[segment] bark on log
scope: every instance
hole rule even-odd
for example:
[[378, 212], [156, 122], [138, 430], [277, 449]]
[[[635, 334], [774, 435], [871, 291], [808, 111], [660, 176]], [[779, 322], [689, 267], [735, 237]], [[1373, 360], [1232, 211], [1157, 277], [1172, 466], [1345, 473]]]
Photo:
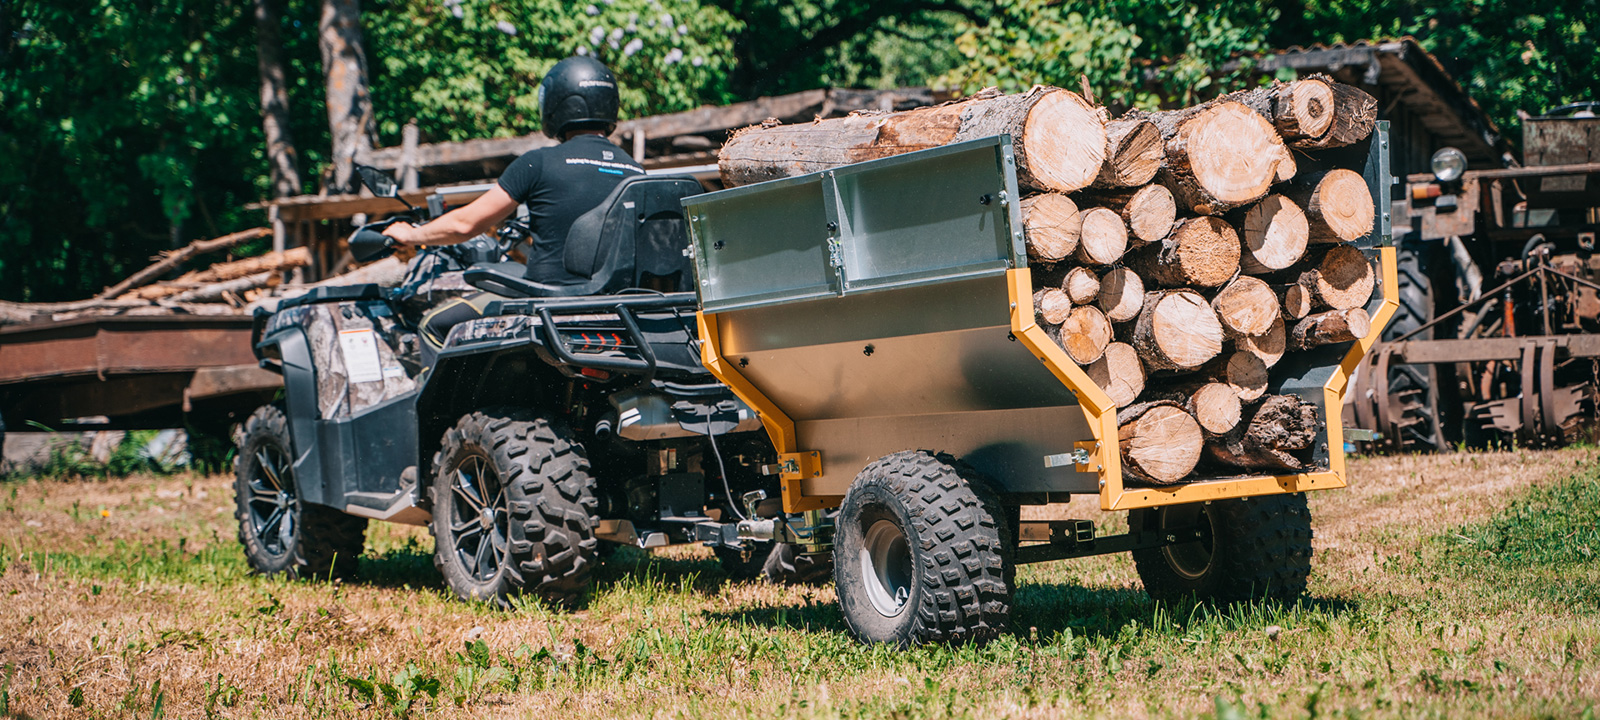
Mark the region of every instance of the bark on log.
[[1127, 224], [1130, 231], [1130, 245], [1136, 247], [1159, 241], [1171, 234], [1176, 219], [1177, 207], [1170, 190], [1159, 184], [1150, 184], [1135, 189], [1116, 192], [1089, 193], [1084, 195], [1085, 202], [1109, 208], [1119, 213]]
[[1089, 208], [1082, 213], [1083, 221], [1079, 244], [1074, 256], [1080, 263], [1099, 265], [1112, 265], [1121, 260], [1128, 247], [1127, 225], [1119, 214], [1106, 208]]
[[1300, 260], [1305, 253], [1310, 234], [1308, 221], [1303, 210], [1293, 201], [1279, 194], [1272, 194], [1246, 209], [1236, 211], [1229, 216], [1230, 221], [1240, 227], [1243, 241], [1240, 262], [1242, 272], [1249, 274], [1263, 274], [1287, 269]]
[[1144, 390], [1146, 381], [1144, 368], [1136, 350], [1130, 345], [1120, 342], [1112, 342], [1106, 348], [1101, 358], [1085, 367], [1085, 372], [1110, 398], [1118, 408], [1126, 407], [1134, 402]]
[[1078, 247], [1082, 225], [1082, 216], [1073, 200], [1064, 194], [1056, 193], [1042, 193], [1024, 197], [1020, 207], [1022, 213], [1027, 251], [1030, 259], [1048, 263], [1058, 262], [1072, 255]]
[[1142, 279], [1133, 271], [1125, 267], [1117, 267], [1106, 273], [1100, 280], [1100, 288], [1097, 304], [1111, 322], [1120, 323], [1136, 319], [1143, 305], [1146, 291]]
[[1375, 216], [1375, 207], [1366, 181], [1358, 172], [1342, 168], [1298, 177], [1283, 190], [1284, 194], [1303, 207], [1308, 225], [1309, 241], [1313, 243], [1335, 243], [1359, 239], [1371, 232]]
[[1364, 254], [1353, 245], [1340, 245], [1332, 248], [1325, 254], [1315, 269], [1307, 271], [1300, 276], [1299, 283], [1305, 290], [1310, 299], [1313, 309], [1327, 309], [1346, 310], [1365, 306], [1371, 298], [1375, 287], [1376, 278], [1373, 268]]
[[1116, 188], [1140, 186], [1150, 182], [1160, 168], [1164, 159], [1164, 152], [1160, 129], [1146, 119], [1134, 117], [1111, 121], [1106, 124], [1107, 145], [1104, 162], [1092, 186], [1098, 188]]
[[221, 282], [210, 283], [201, 287], [177, 293], [163, 303], [186, 303], [215, 302], [224, 300], [227, 294], [231, 293], [235, 294], [275, 284], [277, 277], [277, 271], [269, 271]]
[[1071, 359], [1080, 366], [1091, 364], [1101, 358], [1112, 339], [1113, 333], [1111, 325], [1102, 312], [1098, 308], [1091, 306], [1078, 306], [1073, 308], [1058, 329], [1058, 341]]
[[1304, 350], [1324, 345], [1358, 340], [1365, 337], [1370, 330], [1370, 317], [1364, 308], [1355, 308], [1346, 310], [1333, 310], [1308, 316], [1297, 323], [1289, 333], [1288, 341], [1291, 350]]
[[1011, 134], [1019, 184], [1045, 191], [1072, 192], [1088, 186], [1098, 175], [1105, 158], [1106, 145], [1104, 109], [1094, 107], [1074, 92], [1048, 87], [1037, 87], [1025, 93], [1003, 95], [990, 91], [950, 104], [889, 113], [857, 113], [847, 117], [771, 127], [752, 126], [734, 134], [719, 152], [719, 166], [724, 184], [731, 187], [814, 172], [857, 162], [906, 153], [999, 134]]
[[1225, 331], [1231, 336], [1251, 336], [1263, 334], [1270, 329], [1274, 320], [1280, 319], [1281, 309], [1277, 296], [1266, 282], [1252, 276], [1240, 275], [1223, 287], [1212, 300], [1212, 305]]
[[1150, 370], [1190, 370], [1200, 367], [1221, 353], [1224, 332], [1216, 315], [1203, 296], [1191, 290], [1171, 290], [1147, 293], [1140, 313], [1131, 333], [1132, 343]]
[[249, 240], [272, 235], [272, 229], [263, 227], [241, 231], [213, 239], [196, 241], [182, 248], [166, 253], [154, 264], [139, 271], [95, 296], [95, 300], [104, 300], [116, 297], [132, 289], [148, 283], [180, 266], [189, 259], [198, 255], [230, 248]]
[[1047, 324], [1054, 326], [1065, 322], [1073, 306], [1066, 292], [1052, 286], [1035, 291], [1033, 298], [1033, 302], [1037, 318]]
[[1294, 162], [1274, 127], [1259, 115], [1242, 104], [1226, 101], [1213, 101], [1193, 108], [1155, 113], [1147, 115], [1161, 129], [1167, 160], [1157, 178], [1171, 190], [1180, 208], [1201, 215], [1218, 214], [1253, 202], [1266, 195], [1271, 184], [1292, 175]]
[[309, 265], [311, 260], [309, 248], [299, 246], [280, 253], [274, 252], [233, 262], [216, 264], [204, 270], [187, 273], [173, 281], [145, 287], [126, 294], [118, 299], [157, 299], [172, 296], [194, 289], [198, 285], [228, 281], [268, 271], [280, 271]]
[[1081, 266], [1077, 266], [1068, 271], [1062, 284], [1062, 288], [1073, 305], [1083, 305], [1094, 303], [1098, 298], [1101, 288], [1101, 281], [1092, 270]]
[[1255, 408], [1247, 411], [1248, 418], [1234, 431], [1207, 444], [1207, 453], [1213, 460], [1243, 469], [1297, 471], [1307, 469], [1307, 463], [1292, 453], [1312, 448], [1321, 429], [1315, 406], [1294, 396], [1277, 395], [1268, 398]]
[[1138, 272], [1147, 284], [1169, 287], [1217, 287], [1229, 281], [1240, 269], [1241, 246], [1237, 232], [1224, 220], [1214, 217], [1185, 219], [1172, 234], [1158, 243], [1139, 249], [1130, 256], [1129, 265]]
[[1333, 118], [1328, 130], [1319, 137], [1299, 139], [1292, 142], [1292, 146], [1299, 149], [1320, 149], [1342, 147], [1362, 141], [1370, 135], [1377, 119], [1377, 108], [1375, 98], [1362, 90], [1346, 84], [1334, 82], [1331, 86], [1333, 97]]
[[1261, 335], [1240, 337], [1235, 340], [1235, 350], [1253, 355], [1262, 361], [1264, 366], [1270, 368], [1280, 360], [1285, 352], [1287, 339], [1285, 323], [1282, 317], [1275, 317], [1269, 330]]
[[1193, 416], [1171, 401], [1155, 401], [1135, 404], [1118, 413], [1120, 455], [1126, 476], [1155, 485], [1171, 485], [1179, 482], [1193, 471], [1202, 454], [1205, 442], [1203, 431]]
[[1320, 77], [1312, 77], [1288, 83], [1274, 82], [1271, 86], [1235, 92], [1222, 96], [1219, 100], [1239, 102], [1255, 111], [1273, 125], [1283, 139], [1288, 141], [1320, 137], [1330, 128], [1334, 116], [1333, 91], [1330, 82]]

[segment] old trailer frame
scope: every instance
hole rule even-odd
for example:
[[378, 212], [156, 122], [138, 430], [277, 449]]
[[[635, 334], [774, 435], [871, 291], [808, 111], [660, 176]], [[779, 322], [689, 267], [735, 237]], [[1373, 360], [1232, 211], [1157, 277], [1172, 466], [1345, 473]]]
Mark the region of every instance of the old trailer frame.
[[1104, 510], [1122, 510], [1346, 486], [1340, 407], [1350, 378], [1397, 307], [1395, 251], [1390, 245], [1387, 122], [1368, 141], [1344, 150], [1362, 165], [1379, 214], [1374, 231], [1358, 243], [1379, 272], [1380, 290], [1368, 305], [1373, 329], [1360, 341], [1305, 352], [1273, 392], [1297, 394], [1325, 409], [1327, 422], [1316, 456], [1325, 468], [1315, 472], [1206, 479], [1172, 487], [1133, 487], [1123, 481], [1114, 404], [1034, 322], [1031, 279], [1023, 236], [1013, 150], [1009, 136], [997, 136], [704, 195], [687, 200], [701, 307], [698, 319], [704, 365], [760, 415], [779, 454], [784, 508], [795, 513], [836, 506], [863, 465], [889, 452], [920, 447], [947, 451], [983, 471], [1015, 502], [1052, 503], [1076, 494], [1097, 494]]

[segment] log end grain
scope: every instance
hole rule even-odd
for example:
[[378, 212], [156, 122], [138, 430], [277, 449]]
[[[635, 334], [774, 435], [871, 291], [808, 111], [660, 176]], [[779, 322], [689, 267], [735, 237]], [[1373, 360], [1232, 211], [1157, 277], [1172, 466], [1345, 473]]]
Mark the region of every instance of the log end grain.
[[1283, 195], [1271, 194], [1245, 211], [1241, 222], [1243, 239], [1241, 266], [1242, 272], [1255, 274], [1268, 273], [1289, 268], [1304, 255], [1309, 239], [1308, 221], [1301, 207]]
[[1348, 169], [1336, 169], [1324, 174], [1317, 184], [1311, 201], [1312, 209], [1310, 214], [1314, 220], [1313, 236], [1320, 241], [1352, 241], [1371, 233], [1375, 217], [1375, 210], [1370, 191], [1364, 178], [1358, 173]]
[[1202, 429], [1208, 434], [1221, 435], [1230, 432], [1239, 424], [1242, 416], [1242, 405], [1240, 397], [1229, 384], [1212, 382], [1203, 384], [1190, 395], [1188, 409]]
[[1121, 260], [1128, 247], [1128, 228], [1121, 215], [1109, 209], [1096, 207], [1084, 211], [1078, 248], [1075, 256], [1080, 262], [1098, 265], [1111, 265]]
[[1281, 359], [1286, 349], [1286, 328], [1282, 316], [1276, 318], [1267, 332], [1259, 335], [1239, 337], [1235, 341], [1236, 350], [1254, 355], [1260, 359], [1265, 367], [1270, 368]]
[[1261, 357], [1249, 352], [1237, 351], [1229, 356], [1224, 366], [1223, 376], [1227, 384], [1242, 402], [1252, 402], [1263, 396], [1268, 388], [1269, 380], [1268, 366]]
[[[1257, 113], [1238, 102], [1220, 102], [1202, 111], [1183, 123], [1178, 133], [1181, 142], [1183, 170], [1207, 202], [1193, 204], [1195, 212], [1206, 214], [1224, 211], [1253, 201], [1265, 195], [1269, 187], [1278, 178], [1279, 166], [1285, 156], [1282, 141], [1276, 129]], [[1169, 163], [1172, 159], [1174, 142], [1168, 141]]]
[[1187, 412], [1172, 403], [1145, 403], [1149, 407], [1131, 408], [1124, 412], [1132, 416], [1124, 420], [1123, 413], [1119, 413], [1119, 443], [1124, 469], [1132, 478], [1159, 485], [1171, 485], [1179, 482], [1194, 470], [1204, 449], [1204, 434], [1198, 422]]
[[1171, 232], [1177, 216], [1177, 206], [1170, 190], [1160, 184], [1151, 184], [1143, 187], [1133, 194], [1123, 209], [1123, 216], [1127, 221], [1133, 236], [1140, 245], [1157, 242], [1165, 238]]
[[1094, 272], [1086, 267], [1078, 266], [1068, 271], [1062, 283], [1062, 288], [1073, 305], [1084, 305], [1094, 303], [1097, 299], [1101, 290], [1101, 282]]
[[1059, 193], [1041, 193], [1025, 197], [1021, 202], [1026, 247], [1030, 259], [1049, 263], [1058, 262], [1072, 255], [1078, 247], [1082, 224], [1082, 217], [1077, 205], [1070, 197]]
[[1266, 333], [1281, 315], [1281, 308], [1276, 294], [1266, 282], [1254, 277], [1242, 275], [1231, 281], [1213, 298], [1212, 306], [1226, 331], [1233, 336], [1252, 336]]
[[1059, 325], [1067, 320], [1073, 306], [1066, 292], [1057, 288], [1044, 288], [1035, 292], [1033, 300], [1036, 317], [1043, 323], [1051, 325]]
[[1149, 292], [1133, 330], [1133, 344], [1150, 369], [1173, 370], [1188, 370], [1198, 368], [1221, 353], [1224, 332], [1216, 315], [1203, 296], [1191, 290]]
[[1113, 331], [1110, 323], [1098, 308], [1091, 306], [1079, 306], [1072, 309], [1058, 330], [1059, 342], [1073, 362], [1081, 366], [1090, 364], [1100, 359], [1112, 340]]
[[1028, 112], [1022, 127], [1021, 145], [1025, 150], [1026, 175], [1030, 184], [1046, 189], [1061, 192], [1072, 192], [1089, 186], [1097, 177], [1105, 160], [1106, 138], [1104, 111], [1092, 105], [1076, 93], [1064, 90], [1052, 90], [1043, 94]]
[[1145, 288], [1143, 281], [1134, 271], [1125, 267], [1117, 267], [1109, 271], [1101, 278], [1098, 305], [1112, 323], [1128, 322], [1137, 318], [1144, 302]]
[[1316, 306], [1342, 310], [1366, 306], [1374, 291], [1376, 282], [1376, 274], [1364, 253], [1354, 245], [1340, 245], [1332, 248], [1326, 253], [1316, 269], [1302, 275], [1300, 284], [1308, 290]]
[[1320, 137], [1329, 129], [1334, 118], [1334, 101], [1333, 90], [1326, 81], [1314, 77], [1290, 82], [1279, 91], [1275, 124], [1284, 138], [1291, 140]]
[[1153, 122], [1140, 118], [1124, 118], [1107, 124], [1107, 149], [1104, 164], [1093, 186], [1107, 188], [1134, 187], [1149, 183], [1160, 168], [1164, 159], [1164, 150], [1159, 128]]
[[1144, 390], [1146, 377], [1142, 362], [1133, 346], [1119, 342], [1112, 342], [1106, 348], [1101, 358], [1085, 367], [1085, 372], [1108, 396], [1118, 408], [1124, 408], [1133, 403]]

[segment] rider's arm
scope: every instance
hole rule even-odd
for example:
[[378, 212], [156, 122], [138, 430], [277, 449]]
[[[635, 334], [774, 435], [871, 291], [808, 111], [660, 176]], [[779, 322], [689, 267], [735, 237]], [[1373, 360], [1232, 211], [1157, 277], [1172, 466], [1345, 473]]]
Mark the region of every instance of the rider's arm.
[[453, 210], [422, 226], [415, 226], [401, 222], [393, 223], [383, 232], [401, 244], [414, 245], [449, 245], [464, 242], [479, 234], [488, 232], [515, 210], [517, 203], [499, 184], [467, 205]]

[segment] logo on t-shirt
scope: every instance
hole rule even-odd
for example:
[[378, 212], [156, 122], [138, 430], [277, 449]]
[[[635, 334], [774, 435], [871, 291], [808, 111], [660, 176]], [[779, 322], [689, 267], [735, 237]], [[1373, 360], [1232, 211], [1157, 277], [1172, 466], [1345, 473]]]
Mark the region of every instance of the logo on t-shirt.
[[602, 159], [608, 161], [614, 159], [614, 153], [609, 150], [602, 150]]

